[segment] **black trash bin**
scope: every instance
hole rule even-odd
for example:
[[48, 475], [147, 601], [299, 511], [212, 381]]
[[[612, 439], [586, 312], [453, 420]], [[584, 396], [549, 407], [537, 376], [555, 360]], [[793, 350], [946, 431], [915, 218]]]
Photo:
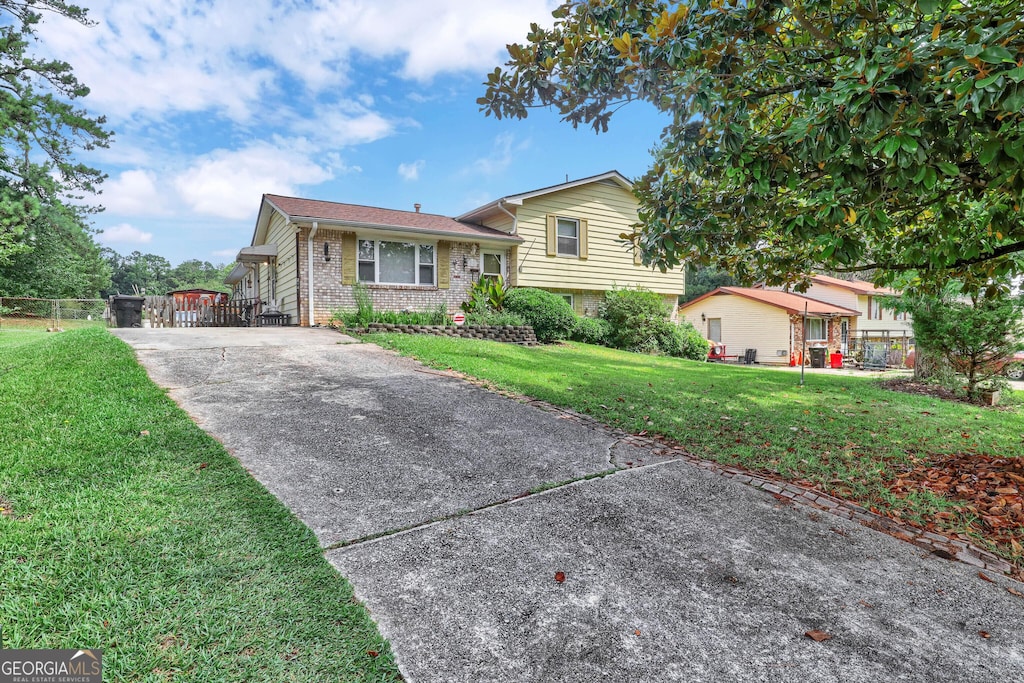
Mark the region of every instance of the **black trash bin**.
[[826, 368], [826, 348], [810, 348], [810, 364], [812, 368]]
[[142, 325], [142, 310], [145, 297], [139, 296], [117, 295], [113, 297], [113, 310], [117, 328], [140, 328]]

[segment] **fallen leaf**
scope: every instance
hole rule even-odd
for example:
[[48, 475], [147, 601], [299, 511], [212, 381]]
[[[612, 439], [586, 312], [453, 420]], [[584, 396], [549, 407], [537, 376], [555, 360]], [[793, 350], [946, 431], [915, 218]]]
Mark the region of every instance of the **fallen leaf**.
[[825, 632], [818, 630], [812, 630], [805, 632], [805, 636], [806, 636], [817, 642], [822, 642], [830, 639], [833, 637], [831, 635]]
[[637, 628], [634, 632], [635, 636], [639, 636], [641, 635], [641, 631], [638, 629]]
[[369, 650], [365, 653], [372, 658], [376, 658], [379, 654], [379, 652], [374, 650]]
[[871, 604], [864, 600], [859, 600], [858, 603], [864, 607], [868, 608], [872, 608], [875, 607]]
[[991, 636], [989, 632], [983, 631], [978, 631], [978, 635], [985, 639], [989, 639]]
[[1009, 593], [1018, 597], [1024, 598], [1024, 593], [1021, 592], [1011, 587], [1007, 587], [1006, 589]]
[[564, 572], [560, 571], [556, 572], [554, 577], [556, 582], [561, 583], [562, 583], [566, 580], [566, 576]]
[[995, 583], [995, 581], [991, 578], [986, 575], [982, 572], [978, 572], [978, 577], [988, 582]]
[[140, 432], [140, 436], [149, 436], [150, 434], [151, 433], [147, 430], [143, 430]]
[[207, 463], [201, 463], [199, 467], [200, 470], [205, 469], [210, 465]]

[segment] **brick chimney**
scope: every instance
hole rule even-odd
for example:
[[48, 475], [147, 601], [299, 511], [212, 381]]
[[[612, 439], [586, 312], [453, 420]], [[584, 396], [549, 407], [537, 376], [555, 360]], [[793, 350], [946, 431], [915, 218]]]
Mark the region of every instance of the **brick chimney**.
[[414, 206], [415, 212], [418, 213], [420, 212], [421, 208], [421, 204], [419, 203], [415, 203]]

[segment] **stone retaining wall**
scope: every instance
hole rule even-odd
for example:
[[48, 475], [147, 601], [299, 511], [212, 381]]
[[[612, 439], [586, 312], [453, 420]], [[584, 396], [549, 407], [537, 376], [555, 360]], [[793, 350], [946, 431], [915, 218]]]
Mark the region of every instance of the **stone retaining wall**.
[[382, 323], [371, 323], [366, 330], [370, 332], [386, 332], [412, 334], [428, 334], [432, 335], [482, 339], [528, 346], [533, 346], [539, 344], [532, 326], [513, 326], [467, 325], [463, 326], [417, 325]]

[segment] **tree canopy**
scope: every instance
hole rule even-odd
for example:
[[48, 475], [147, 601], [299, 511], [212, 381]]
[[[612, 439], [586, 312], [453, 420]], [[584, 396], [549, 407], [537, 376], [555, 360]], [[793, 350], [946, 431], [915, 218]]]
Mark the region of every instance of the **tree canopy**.
[[[76, 78], [70, 65], [63, 61], [36, 57], [28, 50], [35, 39], [35, 30], [44, 12], [52, 12], [88, 24], [85, 10], [60, 0], [0, 0], [0, 264], [16, 253], [30, 250], [33, 246], [25, 237], [27, 228], [39, 218], [42, 207], [64, 206], [65, 215], [72, 203], [93, 192], [104, 176], [101, 172], [77, 161], [74, 153], [107, 146], [111, 135], [104, 127], [104, 117], [91, 117], [74, 102], [90, 92]], [[73, 210], [81, 223], [84, 210], [76, 205]]]
[[971, 287], [1024, 271], [1024, 226], [1021, 213], [1024, 176], [1024, 24], [1018, 0], [875, 0], [868, 2], [825, 0], [695, 0], [685, 3], [652, 0], [573, 0], [558, 7], [551, 30], [533, 24], [526, 44], [509, 45], [510, 62], [489, 74], [481, 110], [498, 117], [525, 117], [530, 107], [555, 107], [568, 123], [605, 130], [617, 108], [632, 101], [646, 101], [670, 116], [649, 171], [636, 183], [642, 225], [630, 236], [643, 250], [645, 263], [668, 269], [685, 261], [726, 270], [744, 281], [795, 282], [812, 272], [866, 272], [880, 285], [898, 281], [928, 288], [955, 276]]

